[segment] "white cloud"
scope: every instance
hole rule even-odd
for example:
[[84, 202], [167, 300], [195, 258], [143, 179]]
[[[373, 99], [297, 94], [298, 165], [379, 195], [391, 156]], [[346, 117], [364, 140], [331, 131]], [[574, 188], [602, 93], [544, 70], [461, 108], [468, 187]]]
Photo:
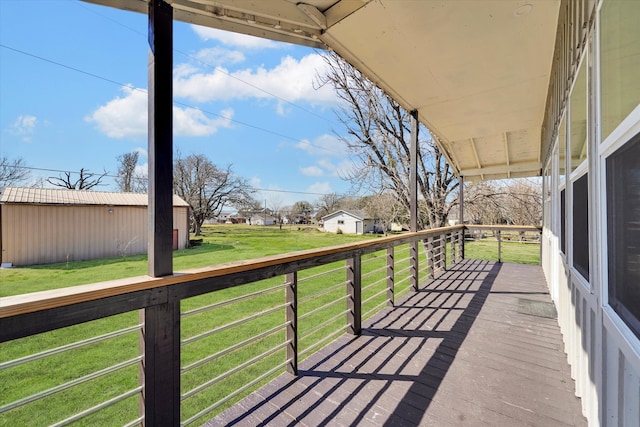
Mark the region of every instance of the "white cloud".
[[173, 125], [174, 134], [180, 136], [209, 136], [217, 132], [219, 128], [226, 128], [231, 127], [231, 120], [233, 116], [233, 109], [226, 109], [220, 112], [220, 117], [213, 119], [208, 118], [201, 110], [189, 107], [182, 109], [174, 106], [173, 115], [174, 127]]
[[325, 194], [329, 194], [333, 192], [330, 183], [326, 182], [318, 182], [309, 186], [306, 190], [306, 192], [313, 193]]
[[145, 163], [141, 165], [136, 165], [135, 169], [134, 170], [134, 175], [138, 177], [147, 177], [148, 173], [148, 163]]
[[[124, 96], [115, 98], [97, 109], [85, 119], [89, 122], [94, 123], [101, 132], [112, 138], [141, 138], [147, 135], [148, 126], [147, 119], [147, 95], [145, 91], [129, 87], [123, 88]], [[173, 122], [174, 136], [208, 136], [214, 134], [219, 128], [231, 126], [231, 120], [233, 116], [233, 109], [227, 109], [220, 112], [221, 117], [209, 118], [199, 109], [189, 107], [181, 108], [173, 106]]]
[[203, 40], [215, 40], [227, 45], [244, 48], [253, 49], [276, 48], [282, 48], [287, 46], [271, 40], [243, 34], [195, 25], [191, 25], [192, 28], [199, 37]]
[[300, 172], [304, 175], [309, 176], [313, 176], [317, 177], [325, 175], [323, 169], [317, 166], [310, 166], [308, 167], [303, 167], [299, 168]]
[[24, 142], [30, 142], [36, 126], [37, 124], [37, 117], [30, 115], [20, 115], [16, 120], [11, 127], [11, 131], [14, 135], [21, 136]]
[[95, 123], [100, 131], [110, 137], [115, 138], [141, 138], [147, 134], [147, 103], [148, 97], [145, 91], [128, 86], [123, 88], [124, 96], [115, 98], [97, 109], [89, 116], [85, 118], [88, 122]]
[[327, 134], [323, 134], [316, 138], [312, 142], [308, 140], [303, 140], [296, 144], [296, 148], [300, 149], [311, 155], [322, 156], [345, 157], [348, 155], [348, 149], [345, 143], [335, 136]]
[[133, 150], [134, 152], [138, 152], [141, 157], [148, 158], [148, 153], [146, 148], [142, 147], [138, 147]]
[[[291, 102], [305, 101], [314, 105], [333, 105], [338, 102], [334, 91], [326, 85], [317, 90], [312, 86], [316, 75], [321, 72], [327, 66], [321, 55], [313, 53], [305, 56], [299, 60], [288, 56], [284, 57], [276, 67], [269, 69], [262, 67], [255, 69], [247, 69], [231, 72], [223, 68], [217, 68], [211, 72], [207, 72], [190, 67], [181, 67], [178, 72], [174, 73], [174, 93], [176, 97], [187, 98], [194, 101], [203, 102], [222, 100], [255, 98], [262, 99], [271, 99], [275, 95]], [[284, 112], [283, 107], [279, 106], [279, 111]]]
[[230, 50], [218, 47], [213, 47], [200, 50], [196, 55], [196, 58], [203, 63], [209, 65], [236, 64], [245, 61], [245, 55], [241, 51], [235, 50]]

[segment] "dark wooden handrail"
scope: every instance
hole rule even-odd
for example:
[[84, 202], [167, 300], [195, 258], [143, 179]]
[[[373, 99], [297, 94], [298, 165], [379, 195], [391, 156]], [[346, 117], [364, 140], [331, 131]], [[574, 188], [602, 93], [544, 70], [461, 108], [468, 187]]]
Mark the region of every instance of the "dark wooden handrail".
[[[141, 291], [229, 276], [247, 274], [247, 278], [218, 288], [237, 286], [256, 280], [249, 277], [251, 272], [285, 265], [285, 271], [279, 270], [270, 277], [312, 267], [327, 262], [325, 258], [336, 258], [331, 261], [337, 261], [351, 257], [355, 252], [369, 253], [417, 240], [430, 236], [460, 230], [463, 226], [452, 226], [393, 236], [384, 237], [374, 240], [327, 247], [228, 263], [176, 272], [172, 275], [158, 278], [142, 276], [58, 289], [18, 295], [0, 298], [0, 319], [50, 309]], [[202, 292], [192, 291], [192, 296], [202, 293], [211, 292], [212, 288]]]

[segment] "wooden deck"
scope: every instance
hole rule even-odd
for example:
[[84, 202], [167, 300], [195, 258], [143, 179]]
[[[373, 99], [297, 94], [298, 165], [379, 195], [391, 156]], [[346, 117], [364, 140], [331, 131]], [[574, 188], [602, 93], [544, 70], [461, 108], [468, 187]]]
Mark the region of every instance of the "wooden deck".
[[579, 400], [574, 395], [574, 385], [562, 346], [561, 337], [541, 268], [537, 266], [493, 263], [484, 261], [465, 260], [416, 293], [412, 293], [365, 323], [361, 337], [345, 335], [300, 363], [299, 376], [283, 375], [210, 421], [206, 425], [255, 426], [259, 425], [342, 426], [350, 425], [389, 426], [430, 425], [437, 426], [521, 426], [582, 426], [587, 424], [581, 413]]

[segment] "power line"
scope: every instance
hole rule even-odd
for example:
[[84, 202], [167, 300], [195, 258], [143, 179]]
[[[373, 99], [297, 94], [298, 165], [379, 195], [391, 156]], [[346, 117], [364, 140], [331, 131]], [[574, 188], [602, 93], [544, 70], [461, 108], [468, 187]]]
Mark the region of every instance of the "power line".
[[[53, 172], [60, 173], [77, 174], [81, 173], [77, 171], [64, 170], [60, 169], [44, 168], [25, 166], [6, 164], [0, 164], [0, 168], [5, 168], [22, 169], [36, 171]], [[275, 192], [291, 194], [299, 194], [310, 195], [325, 196], [331, 193], [326, 193], [310, 192], [289, 190], [275, 189], [271, 189], [255, 187], [249, 186], [250, 189], [256, 191]], [[99, 174], [102, 176], [110, 178], [119, 178], [121, 175]], [[146, 181], [149, 178], [145, 177], [138, 177], [137, 179]]]
[[[268, 129], [235, 119], [229, 117], [224, 115], [206, 110], [189, 104], [174, 100], [172, 105], [177, 105], [197, 110], [211, 116], [215, 116], [243, 126], [251, 128], [296, 142], [301, 143], [305, 143], [318, 149], [326, 151], [335, 154], [335, 151], [322, 146], [314, 144], [309, 141], [304, 141], [294, 137], [290, 136]], [[141, 88], [136, 88], [126, 84], [74, 67], [70, 66], [15, 48], [0, 43], [0, 47], [7, 49], [26, 56], [52, 64], [60, 67], [102, 80], [115, 85], [144, 93], [148, 95], [148, 91]]]
[[[335, 122], [285, 98], [264, 89], [228, 72], [220, 67], [207, 63], [198, 58], [195, 57], [174, 47], [173, 50], [188, 58], [225, 75], [272, 97], [280, 100], [300, 110], [317, 117], [330, 123], [335, 123]], [[91, 9], [85, 5], [76, 2], [76, 4], [87, 11], [116, 24], [144, 38], [148, 35], [103, 14]]]

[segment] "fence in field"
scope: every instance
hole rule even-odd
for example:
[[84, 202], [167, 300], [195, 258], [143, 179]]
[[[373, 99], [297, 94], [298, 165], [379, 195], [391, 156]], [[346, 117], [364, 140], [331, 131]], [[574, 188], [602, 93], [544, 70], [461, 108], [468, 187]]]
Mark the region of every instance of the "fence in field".
[[410, 292], [464, 257], [464, 240], [483, 232], [497, 232], [498, 254], [502, 254], [504, 233], [540, 233], [537, 227], [505, 227], [453, 226], [355, 243], [197, 269], [160, 278], [132, 278], [9, 297], [0, 299], [0, 425], [66, 425], [79, 420], [92, 425], [186, 425], [202, 422], [285, 370], [296, 375], [298, 361], [343, 333], [360, 334], [362, 321], [390, 305], [402, 294]]

